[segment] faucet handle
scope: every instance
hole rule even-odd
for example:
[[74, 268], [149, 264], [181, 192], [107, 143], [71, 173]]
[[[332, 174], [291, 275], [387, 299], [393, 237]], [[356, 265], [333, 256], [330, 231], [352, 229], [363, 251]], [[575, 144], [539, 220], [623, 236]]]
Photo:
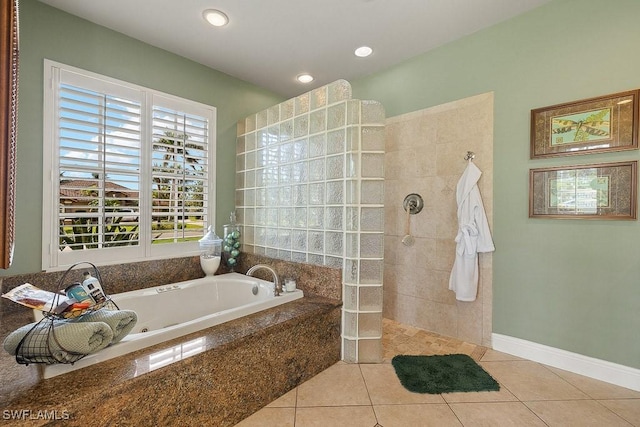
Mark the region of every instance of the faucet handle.
[[273, 268], [267, 265], [263, 264], [256, 264], [247, 271], [246, 275], [251, 276], [256, 271], [260, 269], [264, 269], [268, 271], [272, 274], [273, 278], [274, 288], [274, 296], [279, 296], [282, 289], [280, 285], [279, 277]]

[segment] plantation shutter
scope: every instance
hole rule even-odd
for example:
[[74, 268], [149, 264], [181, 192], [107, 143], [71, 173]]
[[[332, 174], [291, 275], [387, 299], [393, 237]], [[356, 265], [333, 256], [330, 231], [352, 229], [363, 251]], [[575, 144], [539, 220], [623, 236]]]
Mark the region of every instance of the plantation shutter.
[[59, 168], [58, 172], [59, 186], [59, 251], [73, 251], [83, 249], [98, 249], [121, 246], [137, 246], [139, 242], [141, 130], [141, 98], [137, 92], [108, 82], [92, 80], [90, 85], [94, 90], [83, 89], [86, 77], [61, 71], [57, 102], [57, 123]]
[[178, 242], [200, 238], [202, 233], [202, 223], [208, 223], [207, 215], [209, 186], [209, 119], [206, 112], [202, 115], [185, 111], [180, 103], [155, 95], [152, 110], [152, 161], [151, 170], [152, 192], [152, 243], [161, 243]]
[[178, 256], [190, 256], [198, 253], [198, 241], [215, 216], [215, 143], [216, 111], [214, 107], [177, 97], [54, 62], [45, 60], [44, 121], [43, 154], [44, 158], [43, 183], [43, 240], [42, 263], [44, 269], [59, 268], [83, 261], [99, 264], [118, 263]]

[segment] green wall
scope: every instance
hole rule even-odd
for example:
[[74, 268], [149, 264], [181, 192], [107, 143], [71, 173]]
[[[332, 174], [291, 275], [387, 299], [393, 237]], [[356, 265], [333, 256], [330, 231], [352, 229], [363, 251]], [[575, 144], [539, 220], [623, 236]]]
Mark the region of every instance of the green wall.
[[45, 58], [211, 105], [217, 107], [217, 166], [216, 229], [221, 232], [223, 223], [228, 221], [229, 212], [234, 208], [236, 122], [248, 115], [282, 101], [282, 97], [191, 61], [47, 6], [35, 0], [22, 0], [20, 6], [20, 67], [16, 234], [16, 250], [12, 267], [0, 272], [1, 276], [41, 271], [42, 166], [43, 106], [43, 62]]
[[354, 98], [381, 100], [389, 117], [489, 91], [495, 92], [494, 155], [494, 239], [493, 322], [494, 332], [527, 340], [640, 369], [640, 270], [639, 253], [640, 228], [638, 221], [566, 220], [528, 219], [528, 170], [532, 168], [639, 159], [638, 151], [585, 155], [543, 160], [529, 160], [529, 118], [531, 109], [640, 87], [640, 1], [634, 0], [555, 0], [547, 5], [381, 72], [353, 82]]
[[[638, 151], [568, 157], [534, 161], [529, 159], [529, 119], [530, 109], [640, 87], [640, 57], [637, 53], [640, 36], [640, 3], [636, 0], [614, 0], [604, 3], [594, 0], [555, 0], [548, 5], [353, 83], [355, 98], [381, 100], [389, 117], [489, 91], [495, 91], [494, 192], [494, 331], [640, 369], [640, 264], [638, 256], [640, 229], [637, 221], [593, 221], [528, 219], [528, 172], [529, 168], [639, 159]], [[218, 107], [217, 226], [219, 230], [233, 206], [235, 121], [283, 100], [274, 94], [205, 67], [51, 8], [34, 0], [21, 1], [21, 51], [18, 159], [17, 240], [14, 265], [0, 276], [39, 271], [41, 254], [43, 58], [47, 58]]]

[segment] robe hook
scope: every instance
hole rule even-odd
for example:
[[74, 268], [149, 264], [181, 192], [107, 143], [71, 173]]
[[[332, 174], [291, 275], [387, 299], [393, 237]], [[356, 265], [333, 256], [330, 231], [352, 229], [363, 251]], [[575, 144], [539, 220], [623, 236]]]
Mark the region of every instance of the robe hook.
[[464, 160], [468, 161], [472, 161], [475, 157], [475, 153], [471, 151], [467, 151], [467, 153], [464, 159]]

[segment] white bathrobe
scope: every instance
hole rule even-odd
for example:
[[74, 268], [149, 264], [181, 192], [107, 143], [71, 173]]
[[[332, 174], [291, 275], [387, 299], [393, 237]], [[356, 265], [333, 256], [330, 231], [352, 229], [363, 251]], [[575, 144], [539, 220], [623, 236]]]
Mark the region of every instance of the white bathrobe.
[[470, 161], [457, 185], [456, 197], [458, 208], [457, 212], [458, 222], [458, 233], [455, 239], [456, 245], [456, 256], [449, 282], [449, 289], [455, 292], [457, 301], [472, 301], [476, 300], [479, 273], [478, 272], [478, 252], [491, 252], [495, 250], [481, 196], [477, 184], [482, 172]]

